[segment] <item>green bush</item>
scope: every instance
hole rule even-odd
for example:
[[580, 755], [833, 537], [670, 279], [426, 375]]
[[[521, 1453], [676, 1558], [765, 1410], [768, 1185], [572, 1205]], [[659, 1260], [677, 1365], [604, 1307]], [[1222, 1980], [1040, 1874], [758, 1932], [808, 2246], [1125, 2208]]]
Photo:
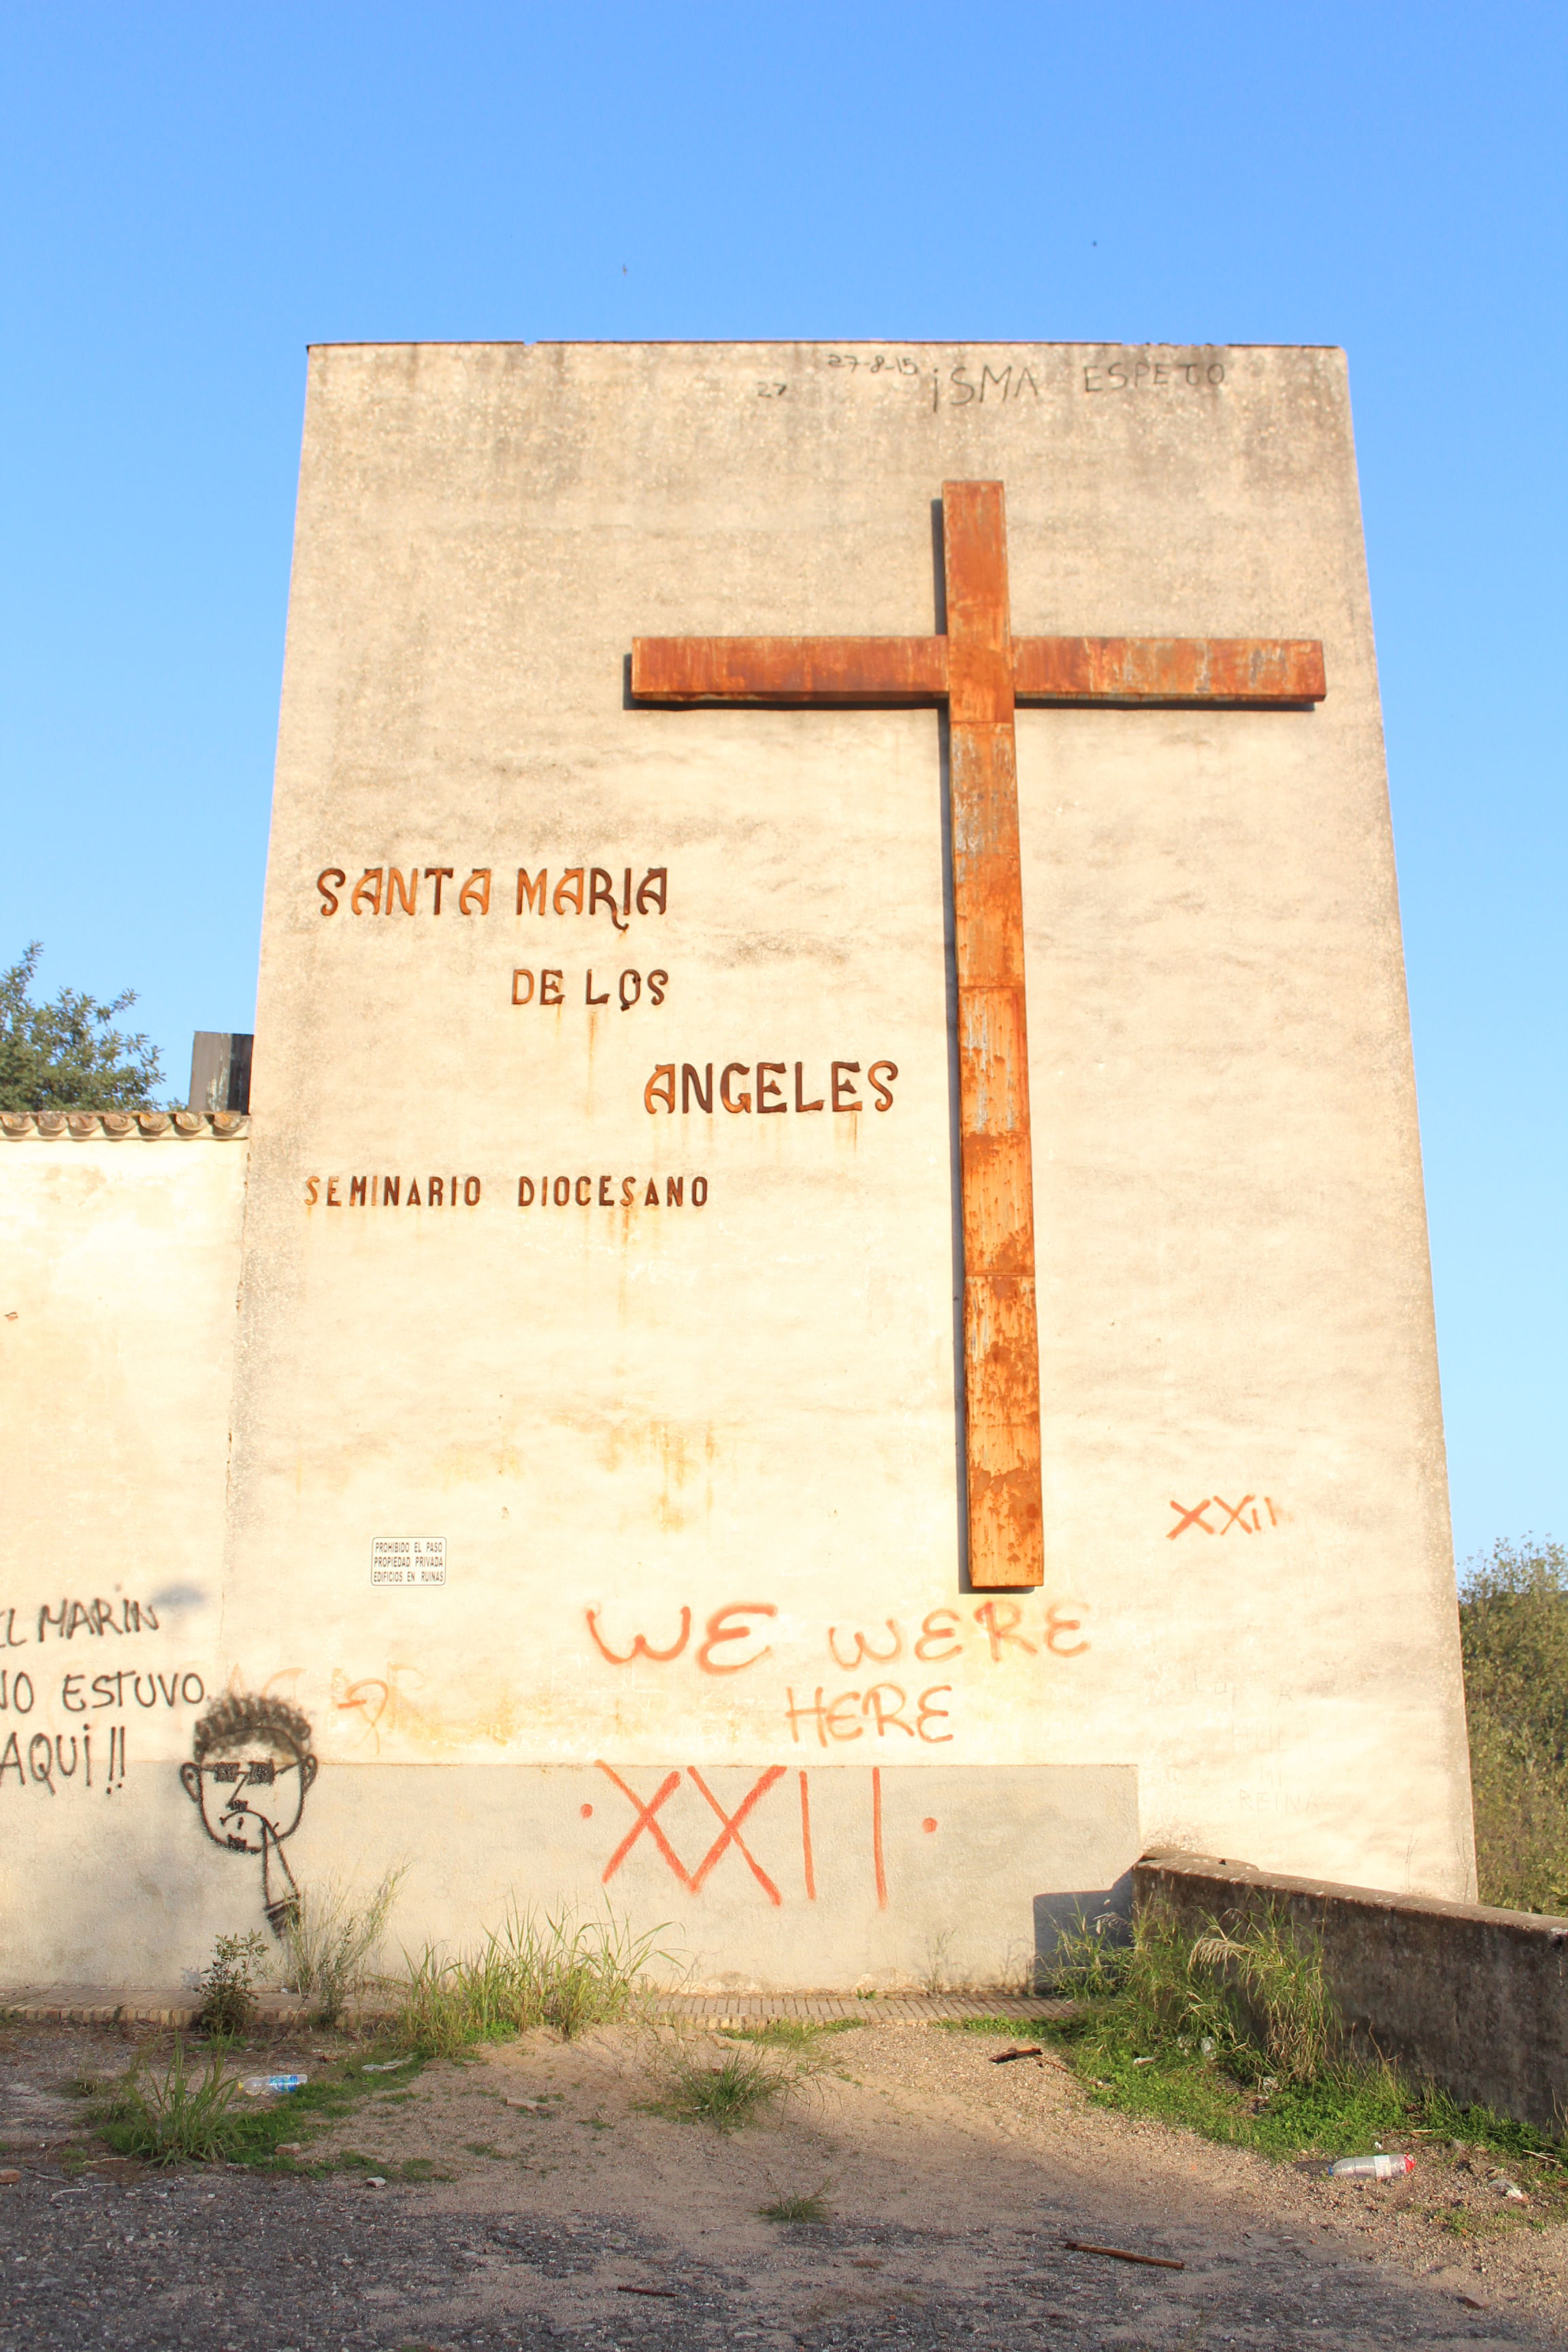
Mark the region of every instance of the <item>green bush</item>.
[[268, 1958], [267, 1943], [255, 1929], [238, 1935], [220, 1936], [216, 1939], [213, 1958], [200, 1975], [201, 2001], [195, 2022], [198, 2032], [212, 2038], [231, 2039], [242, 2034], [254, 2020], [258, 2005], [254, 1984], [254, 1973]]
[[1241, 2081], [1311, 2082], [1328, 2064], [1341, 2031], [1316, 1944], [1300, 1936], [1286, 1913], [1271, 1911], [1235, 1934], [1211, 1921], [1205, 1934], [1195, 1937], [1164, 1906], [1152, 1903], [1139, 1909], [1129, 1942], [1112, 1943], [1087, 1925], [1059, 1945], [1053, 1969], [1054, 1989], [1085, 2002], [1117, 2047], [1149, 2056], [1165, 2050], [1218, 2059]]
[[655, 2103], [658, 2110], [679, 2120], [708, 2123], [723, 2133], [757, 2119], [763, 2111], [775, 2105], [793, 2086], [792, 2071], [771, 2061], [765, 2052], [753, 2048], [728, 2050], [716, 2063], [699, 2052], [676, 2045], [665, 2048], [660, 2065], [660, 2095]]
[[[1110, 1946], [1087, 1929], [1067, 1940], [1059, 1955], [1056, 1985], [1079, 2003], [1070, 2020], [1040, 2029], [1058, 2042], [1097, 2101], [1279, 2158], [1344, 2156], [1407, 2138], [1460, 2140], [1513, 2157], [1555, 2158], [1561, 2152], [1551, 2136], [1476, 2107], [1462, 2108], [1439, 2090], [1412, 2083], [1392, 2066], [1355, 2059], [1326, 1988], [1320, 1952], [1281, 1912], [1269, 1912], [1233, 1933], [1213, 1922], [1202, 1936], [1180, 1927], [1170, 1912], [1151, 1905], [1136, 1916], [1131, 1943]], [[1008, 2021], [995, 2020], [993, 2032], [1016, 2032]]]
[[158, 1051], [144, 1033], [122, 1034], [111, 1024], [137, 998], [131, 989], [106, 1003], [66, 986], [47, 1005], [31, 1000], [30, 990], [42, 948], [36, 940], [26, 947], [18, 961], [0, 974], [0, 1109], [37, 1111], [50, 1108], [133, 1109], [151, 1106], [153, 1091], [164, 1081]]
[[1536, 1912], [1568, 1912], [1568, 1546], [1530, 1539], [1517, 1546], [1500, 1542], [1468, 1564], [1462, 1577], [1459, 1612], [1468, 1723], [1479, 1897], [1483, 1902]]

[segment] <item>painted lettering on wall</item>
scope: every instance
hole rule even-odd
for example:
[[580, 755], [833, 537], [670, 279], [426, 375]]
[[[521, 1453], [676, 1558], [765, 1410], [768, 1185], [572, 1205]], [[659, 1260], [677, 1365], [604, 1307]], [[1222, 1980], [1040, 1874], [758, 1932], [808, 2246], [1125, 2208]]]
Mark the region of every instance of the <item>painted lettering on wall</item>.
[[703, 1175], [626, 1176], [594, 1175], [522, 1177], [518, 1180], [517, 1202], [520, 1208], [584, 1207], [635, 1209], [680, 1208], [688, 1203], [700, 1209], [709, 1202], [709, 1180]]
[[[907, 1656], [922, 1664], [944, 1664], [966, 1655], [993, 1665], [1047, 1654], [1071, 1659], [1091, 1647], [1081, 1633], [1088, 1605], [1075, 1600], [1030, 1597], [1026, 1600], [986, 1600], [965, 1612], [950, 1606], [927, 1612], [910, 1635], [901, 1621], [889, 1617], [871, 1629], [834, 1624], [826, 1628], [826, 1646], [833, 1665], [850, 1674], [866, 1664], [889, 1665]], [[605, 1627], [605, 1612], [595, 1605], [584, 1611], [588, 1633], [601, 1658], [622, 1667], [642, 1660], [666, 1665], [686, 1656], [694, 1622], [693, 1609], [685, 1604], [665, 1627]], [[713, 1662], [717, 1643], [742, 1641], [744, 1633], [719, 1629], [747, 1625], [752, 1619], [776, 1619], [777, 1605], [748, 1601], [719, 1609], [707, 1621], [707, 1638], [692, 1654], [692, 1664], [708, 1673], [738, 1671], [771, 1654], [766, 1647], [726, 1652], [723, 1664]]]
[[1089, 394], [1124, 394], [1146, 390], [1159, 392], [1218, 388], [1226, 381], [1226, 362], [1209, 353], [1183, 358], [1168, 352], [1128, 350], [1110, 359], [1083, 367], [1083, 391]]
[[593, 967], [585, 968], [578, 986], [578, 975], [559, 968], [514, 967], [511, 975], [511, 1003], [515, 1007], [562, 1008], [582, 1004], [590, 1009], [614, 1004], [626, 1013], [642, 1005], [657, 1008], [664, 1003], [669, 986], [669, 972], [656, 967], [645, 975], [639, 969], [628, 968], [616, 973], [601, 966], [597, 981]]
[[[91, 1790], [95, 1784], [95, 1750], [92, 1728], [87, 1727], [79, 1734], [68, 1734], [9, 1730], [0, 1748], [0, 1793], [14, 1789], [53, 1796], [67, 1790]], [[113, 1797], [122, 1786], [125, 1776], [126, 1736], [124, 1725], [99, 1726], [100, 1738], [96, 1754], [97, 1787], [105, 1797]], [[15, 1785], [6, 1776], [15, 1771]]]
[[1248, 1491], [1234, 1505], [1219, 1495], [1207, 1496], [1193, 1507], [1173, 1500], [1168, 1505], [1177, 1522], [1164, 1531], [1171, 1541], [1194, 1530], [1211, 1536], [1226, 1536], [1235, 1528], [1247, 1535], [1264, 1533], [1279, 1526], [1286, 1515], [1281, 1505], [1267, 1495], [1259, 1497]]
[[[861, 1062], [844, 1058], [818, 1066], [795, 1060], [793, 1091], [787, 1079], [791, 1066], [788, 1060], [691, 1064], [657, 1066], [643, 1090], [644, 1108], [650, 1115], [699, 1112], [713, 1117], [720, 1111], [735, 1116], [823, 1112], [855, 1113], [868, 1107], [860, 1089]], [[872, 1090], [874, 1109], [885, 1113], [893, 1106], [892, 1084], [900, 1076], [897, 1063], [882, 1058], [867, 1065], [864, 1074]]]
[[[771, 1654], [771, 1645], [762, 1639], [765, 1628], [752, 1621], [775, 1619], [779, 1612], [773, 1603], [744, 1601], [724, 1606], [708, 1616], [704, 1635], [691, 1659], [699, 1670], [714, 1675], [738, 1672]], [[659, 1663], [669, 1663], [685, 1653], [692, 1627], [692, 1611], [682, 1607], [679, 1634], [667, 1647], [650, 1644], [640, 1632], [631, 1636], [631, 1647], [624, 1652], [607, 1643], [601, 1633], [598, 1610], [589, 1607], [584, 1612], [589, 1633], [600, 1655], [614, 1664], [625, 1665], [640, 1656]]]
[[[343, 908], [353, 918], [429, 917], [484, 918], [510, 905], [511, 892], [500, 867], [493, 865], [430, 864], [416, 858], [406, 864], [384, 862], [366, 866], [353, 882], [353, 863], [326, 865], [314, 877], [320, 915], [330, 919]], [[634, 888], [635, 864], [621, 867], [619, 883], [610, 868], [592, 865], [559, 867], [552, 888], [549, 866], [516, 868], [515, 916], [606, 916], [617, 932], [626, 932], [633, 916], [664, 916], [668, 901], [668, 867], [646, 866]]]
[[123, 1636], [161, 1630], [155, 1607], [124, 1598], [113, 1601], [99, 1597], [89, 1601], [66, 1596], [56, 1604], [45, 1601], [36, 1612], [7, 1607], [0, 1614], [4, 1620], [4, 1647], [25, 1647], [31, 1642], [74, 1641], [79, 1635], [100, 1639], [109, 1633]]
[[[1030, 355], [1017, 354], [1009, 362], [995, 351], [978, 358], [970, 356], [924, 364], [911, 352], [847, 351], [826, 353], [826, 367], [837, 373], [841, 383], [927, 385], [930, 406], [1024, 403], [1027, 407], [1038, 403], [1041, 394]], [[781, 396], [787, 387], [779, 383], [773, 396]]]
[[793, 1687], [787, 1691], [784, 1713], [795, 1743], [801, 1743], [803, 1723], [814, 1727], [818, 1746], [860, 1739], [870, 1727], [879, 1738], [891, 1730], [931, 1744], [949, 1744], [954, 1734], [931, 1727], [947, 1722], [950, 1711], [935, 1702], [952, 1694], [951, 1684], [935, 1685], [910, 1699], [902, 1686], [888, 1682], [876, 1684], [864, 1692], [855, 1688], [826, 1700], [822, 1685], [810, 1696], [798, 1699]]
[[[697, 1898], [727, 1856], [733, 1856], [730, 1877], [743, 1869], [770, 1907], [784, 1907], [786, 1893], [815, 1904], [818, 1897], [809, 1769], [773, 1765], [761, 1771], [738, 1802], [727, 1806], [696, 1766], [668, 1772], [647, 1796], [601, 1758], [595, 1766], [630, 1809], [630, 1820], [616, 1806], [610, 1819], [620, 1833], [601, 1870], [601, 1882], [607, 1887], [638, 1848], [657, 1855], [685, 1893]], [[890, 1895], [884, 1832], [884, 1784], [879, 1766], [867, 1771], [862, 1845], [858, 1855], [836, 1844], [834, 1861], [841, 1873], [846, 1861], [864, 1870], [867, 1887], [880, 1909], [889, 1908]], [[667, 1809], [685, 1783], [719, 1826], [691, 1860], [682, 1859]], [[927, 1835], [938, 1832], [938, 1820], [926, 1816], [921, 1826]], [[579, 1808], [584, 1819], [595, 1819], [596, 1807], [588, 1801]]]
[[374, 1174], [308, 1175], [304, 1181], [305, 1206], [328, 1209], [376, 1207], [403, 1208], [475, 1208], [483, 1199], [483, 1181], [478, 1175], [389, 1176]]
[[710, 1179], [699, 1173], [618, 1174], [601, 1171], [562, 1174], [544, 1172], [493, 1181], [487, 1194], [486, 1181], [476, 1175], [417, 1176], [312, 1172], [303, 1177], [303, 1204], [307, 1211], [372, 1210], [475, 1210], [489, 1198], [508, 1197], [520, 1208], [617, 1208], [624, 1211], [705, 1206], [710, 1197]]

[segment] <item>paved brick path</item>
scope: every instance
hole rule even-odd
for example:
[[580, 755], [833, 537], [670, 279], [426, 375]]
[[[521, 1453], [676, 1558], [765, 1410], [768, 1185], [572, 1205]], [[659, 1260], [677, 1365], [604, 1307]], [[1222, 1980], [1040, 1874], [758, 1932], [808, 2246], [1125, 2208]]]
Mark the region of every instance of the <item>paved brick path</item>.
[[[662, 2014], [719, 2027], [755, 2026], [773, 2020], [892, 2025], [1001, 2016], [1026, 2025], [1069, 2015], [1070, 2002], [1001, 1991], [956, 1994], [899, 1994], [861, 1997], [846, 1994], [740, 1994], [666, 1996], [656, 2004]], [[100, 1988], [22, 1989], [0, 1995], [0, 2012], [28, 2023], [91, 2026], [135, 2024], [185, 2030], [194, 2024], [198, 2010], [189, 1992], [163, 1988], [116, 1992]], [[289, 1995], [261, 1994], [259, 2026], [281, 2029], [296, 2026], [308, 2015], [308, 2005]], [[377, 2013], [365, 2011], [367, 2023]]]

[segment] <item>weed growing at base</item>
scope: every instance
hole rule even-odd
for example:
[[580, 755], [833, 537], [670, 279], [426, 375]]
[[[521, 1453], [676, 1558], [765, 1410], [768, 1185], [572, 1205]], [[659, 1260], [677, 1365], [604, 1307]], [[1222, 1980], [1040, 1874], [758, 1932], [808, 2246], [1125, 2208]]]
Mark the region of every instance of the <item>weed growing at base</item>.
[[238, 2118], [232, 2110], [240, 2089], [237, 2079], [226, 2074], [224, 2053], [216, 2052], [198, 2074], [188, 2068], [184, 2042], [176, 2037], [171, 2063], [162, 2079], [139, 2060], [120, 2081], [102, 2105], [102, 2136], [118, 2152], [143, 2157], [155, 2163], [208, 2162], [226, 2155]]
[[433, 1945], [407, 1958], [407, 1979], [393, 1988], [399, 2004], [393, 2031], [401, 2043], [426, 2056], [451, 2057], [478, 2043], [510, 2039], [542, 2024], [570, 2040], [591, 2027], [620, 2021], [635, 2008], [658, 1931], [638, 1937], [614, 1916], [588, 1921], [512, 1910], [499, 1930], [487, 1931], [482, 1947], [449, 1958]]
[[860, 2030], [860, 2021], [852, 2019], [817, 2021], [791, 2019], [772, 2020], [755, 2028], [726, 2029], [726, 2038], [766, 2047], [807, 2052], [815, 2049], [820, 2036]]
[[285, 1928], [286, 1971], [296, 1992], [311, 2001], [314, 2023], [335, 2027], [347, 2005], [363, 1996], [373, 1979], [372, 1963], [406, 1868], [390, 1868], [363, 1899], [341, 1880], [330, 1879], [300, 1889], [298, 1906]]

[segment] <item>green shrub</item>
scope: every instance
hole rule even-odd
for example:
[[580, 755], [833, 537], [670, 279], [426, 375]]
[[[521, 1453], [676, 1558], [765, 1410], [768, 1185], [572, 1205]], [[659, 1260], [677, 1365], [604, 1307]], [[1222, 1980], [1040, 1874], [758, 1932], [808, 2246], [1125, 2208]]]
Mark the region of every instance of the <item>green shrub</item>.
[[207, 2037], [230, 2039], [239, 2036], [253, 2021], [258, 2006], [254, 1986], [254, 1973], [268, 1957], [267, 1943], [257, 1929], [241, 1935], [221, 1936], [216, 1939], [213, 1958], [200, 1976], [201, 2001], [195, 2022], [197, 2031]]
[[1500, 1542], [1468, 1564], [1462, 1577], [1459, 1613], [1468, 1724], [1479, 1898], [1484, 1902], [1531, 1911], [1568, 1913], [1568, 1546], [1529, 1539], [1519, 1547]]
[[1058, 1956], [1055, 1982], [1079, 2004], [1071, 2019], [1040, 2028], [1062, 2047], [1097, 2100], [1230, 2144], [1252, 2147], [1274, 2158], [1338, 2157], [1410, 2137], [1466, 2141], [1517, 2157], [1552, 2157], [1552, 2137], [1477, 2107], [1459, 2108], [1444, 2092], [1412, 2083], [1391, 2065], [1357, 2060], [1326, 1988], [1320, 1950], [1280, 1910], [1269, 1910], [1234, 1932], [1211, 1921], [1203, 1935], [1181, 1927], [1169, 1909], [1152, 1904], [1136, 1915], [1130, 1943], [1110, 1946], [1087, 1928], [1067, 1939]]
[[1297, 1931], [1287, 1914], [1271, 1910], [1239, 1932], [1228, 1932], [1214, 1920], [1195, 1937], [1166, 1906], [1152, 1903], [1137, 1912], [1129, 1941], [1115, 1945], [1088, 1926], [1062, 1939], [1052, 1968], [1055, 1989], [1085, 2002], [1117, 2045], [1151, 2057], [1165, 2050], [1220, 2059], [1243, 2079], [1308, 2082], [1328, 2064], [1340, 2029], [1324, 1978], [1320, 1950]]

